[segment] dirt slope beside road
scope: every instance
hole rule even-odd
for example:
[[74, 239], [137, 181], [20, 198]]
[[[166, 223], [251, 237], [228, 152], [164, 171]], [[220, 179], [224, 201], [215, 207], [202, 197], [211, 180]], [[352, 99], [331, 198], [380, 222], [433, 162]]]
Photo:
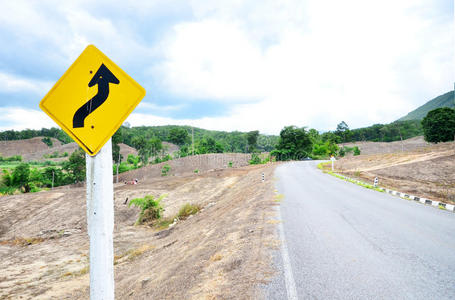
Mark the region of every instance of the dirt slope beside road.
[[164, 165], [168, 165], [170, 168], [168, 175], [173, 176], [195, 173], [199, 173], [222, 168], [228, 168], [231, 161], [233, 168], [237, 167], [248, 166], [251, 158], [251, 154], [235, 153], [221, 153], [219, 154], [207, 154], [184, 157], [157, 164], [151, 165], [138, 169], [123, 173], [119, 175], [119, 182], [132, 180], [135, 178], [142, 180], [155, 177], [160, 177]]
[[[256, 286], [266, 280], [271, 273], [268, 249], [277, 246], [273, 222], [269, 220], [274, 217], [273, 184], [272, 178], [274, 165], [262, 165], [212, 171], [202, 174], [192, 174], [181, 176], [146, 178], [136, 186], [117, 184], [115, 190], [115, 220], [114, 239], [116, 299], [250, 299], [258, 296]], [[85, 188], [73, 188], [0, 198], [0, 268], [0, 299], [18, 298], [27, 299], [88, 299], [89, 293], [88, 256], [88, 238], [86, 232], [85, 201]], [[201, 212], [169, 229], [161, 231], [145, 226], [133, 226], [139, 210], [123, 204], [126, 198], [142, 197], [147, 194], [158, 195], [169, 194], [163, 201], [166, 216], [173, 216], [184, 203], [198, 204], [204, 207]], [[261, 182], [261, 172], [265, 172], [266, 182]]]
[[[47, 160], [56, 161], [67, 160], [67, 157], [51, 158], [45, 158], [44, 155], [50, 155], [57, 152], [61, 157], [66, 151], [69, 155], [80, 147], [74, 142], [66, 144], [62, 144], [58, 139], [51, 138], [54, 146], [50, 147], [42, 141], [43, 137], [36, 137], [30, 139], [6, 141], [0, 141], [0, 156], [7, 157], [14, 155], [21, 155], [24, 162], [25, 161], [43, 161]], [[120, 144], [120, 151], [126, 161], [128, 154], [137, 155], [137, 150], [125, 144]], [[169, 143], [167, 142], [169, 149], [174, 149], [178, 146]]]
[[336, 171], [352, 177], [358, 177], [371, 183], [377, 175], [380, 185], [386, 187], [418, 196], [451, 203], [455, 203], [455, 142], [449, 142], [447, 143], [441, 143], [415, 149], [411, 151], [391, 153], [364, 155], [343, 158], [335, 163]]
[[358, 146], [362, 154], [367, 155], [373, 154], [394, 153], [402, 151], [412, 151], [417, 149], [427, 147], [431, 145], [426, 142], [422, 136], [417, 137], [411, 138], [403, 141], [387, 142], [360, 142], [348, 143], [340, 144], [340, 146], [346, 146], [351, 147]]

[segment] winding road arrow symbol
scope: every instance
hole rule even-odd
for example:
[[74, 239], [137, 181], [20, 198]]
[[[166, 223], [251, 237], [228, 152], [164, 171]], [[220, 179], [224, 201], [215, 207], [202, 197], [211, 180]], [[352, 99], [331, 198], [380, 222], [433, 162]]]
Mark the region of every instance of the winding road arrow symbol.
[[108, 97], [109, 93], [109, 83], [119, 84], [119, 80], [115, 76], [103, 63], [97, 71], [88, 84], [89, 87], [91, 87], [98, 83], [98, 93], [92, 98], [79, 108], [74, 115], [73, 120], [73, 128], [79, 128], [84, 127], [84, 122], [85, 118], [105, 102]]

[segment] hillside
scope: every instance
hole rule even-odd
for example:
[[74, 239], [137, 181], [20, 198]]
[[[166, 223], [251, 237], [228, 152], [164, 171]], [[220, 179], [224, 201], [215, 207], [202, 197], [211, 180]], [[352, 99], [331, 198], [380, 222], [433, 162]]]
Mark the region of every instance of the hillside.
[[[120, 139], [125, 144], [133, 147], [133, 138], [144, 137], [148, 139], [155, 136], [164, 142], [189, 146], [192, 141], [191, 136], [194, 131], [194, 141], [196, 145], [204, 140], [213, 139], [221, 146], [224, 152], [234, 152], [238, 153], [247, 152], [247, 132], [243, 132], [235, 131], [231, 132], [210, 130], [189, 126], [169, 125], [163, 126], [140, 126], [136, 127], [122, 126], [116, 133], [122, 135]], [[59, 140], [62, 144], [67, 144], [72, 142], [71, 138], [62, 130], [57, 128], [46, 129], [46, 127], [39, 130], [26, 129], [21, 131], [9, 130], [0, 132], [0, 141], [27, 140], [25, 139], [48, 137]], [[258, 150], [265, 152], [271, 151], [278, 142], [278, 136], [259, 134], [257, 141], [257, 146]], [[172, 130], [182, 130], [186, 132], [186, 136], [181, 144], [174, 140]], [[179, 150], [174, 147], [170, 151], [171, 153]]]
[[[210, 168], [218, 169], [197, 174], [190, 172], [186, 175], [164, 177], [150, 172], [136, 185], [115, 184], [114, 193], [115, 224], [114, 228], [115, 294], [118, 299], [250, 299], [260, 298], [258, 286], [267, 282], [273, 272], [269, 251], [279, 245], [276, 234], [275, 205], [273, 189], [273, 172], [276, 164], [230, 168], [223, 165], [222, 160], [212, 158]], [[64, 186], [48, 191], [0, 197], [0, 263], [0, 299], [89, 299], [89, 241], [87, 233], [85, 187]], [[167, 229], [145, 226], [133, 226], [139, 214], [139, 209], [125, 204], [125, 200], [148, 195], [157, 196], [167, 194], [161, 203], [165, 209], [163, 217], [173, 217], [185, 203], [190, 203], [201, 206], [201, 211], [191, 217], [179, 219], [175, 225]], [[184, 173], [195, 168], [187, 159], [181, 159], [184, 164], [177, 163], [173, 169], [177, 173]], [[265, 174], [265, 182], [261, 182], [261, 174]]]
[[[63, 157], [63, 153], [67, 153], [70, 154], [80, 147], [74, 142], [66, 144], [62, 144], [59, 140], [52, 138], [51, 139], [53, 143], [52, 147], [50, 147], [42, 141], [43, 137], [42, 136], [28, 139], [4, 141], [0, 141], [0, 155], [4, 157], [9, 157], [15, 155], [21, 155], [23, 161], [42, 161], [49, 160], [53, 161], [66, 160], [68, 157]], [[120, 144], [121, 154], [126, 158], [130, 154], [137, 155], [136, 149], [124, 144]], [[178, 147], [170, 143], [166, 143], [166, 144], [170, 151], [175, 151]], [[57, 158], [50, 158], [49, 156], [56, 152], [59, 154]]]
[[[423, 136], [419, 136], [412, 138], [401, 141], [387, 142], [367, 142], [363, 141], [346, 143], [340, 144], [340, 147], [343, 146], [351, 147], [358, 146], [361, 151], [362, 155], [378, 154], [393, 153], [397, 153], [403, 151], [410, 151], [422, 148], [428, 147], [430, 144], [424, 140]], [[350, 155], [352, 156], [352, 152]]]
[[437, 108], [446, 107], [455, 108], [454, 91], [450, 91], [433, 99], [429, 101], [423, 105], [412, 111], [402, 118], [398, 119], [398, 121], [417, 120], [422, 120], [426, 116], [428, 112]]
[[370, 142], [357, 144], [362, 150], [362, 154], [358, 156], [351, 156], [340, 159], [335, 164], [335, 172], [351, 177], [355, 177], [368, 182], [373, 182], [374, 178], [378, 177], [380, 186], [417, 196], [450, 203], [455, 203], [455, 143], [451, 142], [434, 144], [427, 144], [420, 138], [414, 138], [403, 142], [404, 151], [401, 151], [401, 142], [385, 143], [374, 143]]

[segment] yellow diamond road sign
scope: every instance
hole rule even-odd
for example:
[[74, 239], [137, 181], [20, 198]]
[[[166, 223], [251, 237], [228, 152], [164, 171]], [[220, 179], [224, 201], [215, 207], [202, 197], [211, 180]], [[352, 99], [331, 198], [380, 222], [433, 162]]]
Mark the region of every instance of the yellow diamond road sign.
[[145, 91], [138, 83], [122, 70], [105, 55], [93, 45], [89, 45], [43, 99], [40, 103], [40, 108], [47, 114], [91, 156], [95, 155], [116, 131], [145, 95]]

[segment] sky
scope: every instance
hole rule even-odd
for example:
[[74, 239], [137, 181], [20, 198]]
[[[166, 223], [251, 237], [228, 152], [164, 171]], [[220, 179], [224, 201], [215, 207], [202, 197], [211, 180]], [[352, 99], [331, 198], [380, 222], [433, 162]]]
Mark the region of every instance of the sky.
[[283, 0], [221, 0], [217, 1], [195, 0], [106, 1], [0, 0], [0, 130], [51, 127], [57, 126], [38, 106], [40, 101], [86, 47], [92, 43], [146, 89], [147, 95], [127, 119], [132, 126], [147, 125], [189, 125], [212, 130], [243, 131], [257, 130], [266, 134], [278, 134], [284, 126], [292, 125], [317, 129], [321, 131], [334, 130], [339, 122], [344, 121], [352, 128], [392, 122], [433, 98], [453, 89], [455, 64], [454, 4], [452, 0], [388, 0], [376, 1], [354, 0]]

